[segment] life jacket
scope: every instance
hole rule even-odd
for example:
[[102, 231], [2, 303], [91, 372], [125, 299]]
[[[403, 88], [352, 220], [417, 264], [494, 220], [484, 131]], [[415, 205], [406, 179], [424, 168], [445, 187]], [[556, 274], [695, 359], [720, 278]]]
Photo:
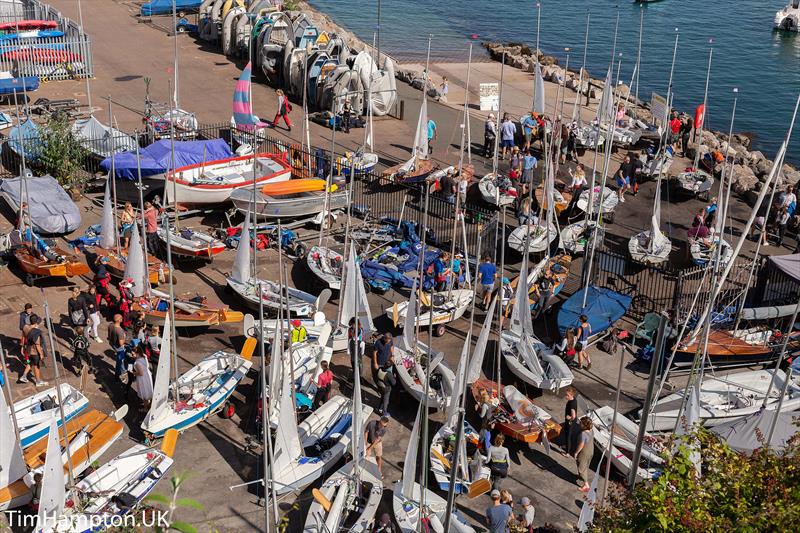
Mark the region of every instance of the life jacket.
[[305, 341], [307, 337], [307, 332], [305, 327], [301, 325], [299, 328], [293, 328], [291, 332], [291, 343], [293, 344]]

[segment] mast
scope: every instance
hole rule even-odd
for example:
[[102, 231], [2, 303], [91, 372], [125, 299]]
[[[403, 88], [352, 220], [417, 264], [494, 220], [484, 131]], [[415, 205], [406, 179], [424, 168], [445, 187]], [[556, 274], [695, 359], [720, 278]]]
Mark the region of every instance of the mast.
[[[261, 377], [260, 382], [260, 386], [262, 406], [262, 435], [263, 443], [262, 464], [264, 471], [264, 529], [266, 533], [270, 533], [269, 506], [269, 495], [270, 485], [268, 480], [272, 479], [270, 467], [271, 462], [268, 451], [268, 445], [271, 440], [271, 419], [267, 407], [267, 396], [266, 363], [265, 344], [263, 339], [263, 335], [265, 331], [263, 320], [264, 311], [263, 306], [263, 299], [259, 298], [259, 333], [262, 337], [259, 341], [259, 349], [261, 362], [260, 369]], [[258, 288], [259, 295], [262, 289], [261, 283], [258, 283]]]
[[[713, 52], [713, 46], [709, 46], [709, 50], [708, 61], [703, 100], [703, 116], [701, 124], [695, 124], [696, 131], [698, 132], [699, 142], [698, 140], [693, 163], [693, 167], [697, 173], [699, 164], [700, 154], [699, 145], [702, 144], [703, 134], [707, 120], [708, 112], [707, 114], [708, 93], [712, 60]], [[708, 42], [713, 45], [713, 39]]]
[[559, 92], [561, 93], [560, 104], [558, 115], [559, 115], [559, 119], [563, 120], [564, 103], [566, 96], [566, 79], [568, 72], [570, 55], [571, 47], [565, 47], [564, 50], [566, 54], [566, 61], [564, 70], [564, 74], [561, 86], [558, 87]]
[[[173, 392], [175, 401], [174, 406], [178, 403], [180, 398], [177, 380], [178, 376], [177, 353], [177, 335], [175, 323], [175, 312], [174, 308], [175, 298], [173, 279], [173, 266], [171, 246], [171, 238], [172, 228], [170, 224], [169, 215], [165, 213], [165, 219], [166, 223], [164, 228], [167, 256], [168, 269], [169, 273], [168, 280], [169, 293], [170, 301], [169, 310], [171, 333], [171, 347], [172, 369], [175, 378], [173, 381]], [[175, 212], [175, 227], [177, 231], [178, 219], [177, 194], [175, 164], [174, 142], [175, 134], [174, 121], [170, 119], [170, 141], [171, 147], [170, 162], [172, 178], [173, 201]], [[165, 195], [168, 184], [165, 182]], [[172, 103], [170, 103], [170, 111], [172, 111]]]
[[[541, 6], [541, 2], [536, 2], [537, 16], [536, 43], [534, 54], [535, 58], [535, 69], [539, 69], [539, 62], [538, 55], [539, 57], [540, 35], [540, 26]], [[537, 84], [534, 76], [533, 91], [533, 96], [531, 109], [535, 108], [537, 97]]]
[[[464, 180], [463, 172], [464, 154], [466, 139], [466, 125], [469, 120], [468, 104], [469, 98], [469, 85], [471, 69], [472, 43], [470, 43], [468, 57], [468, 67], [466, 79], [463, 116], [461, 127], [461, 138], [458, 168], [459, 179]], [[460, 194], [456, 194], [450, 256], [450, 271], [452, 276], [453, 270], [455, 250], [455, 245], [457, 238], [459, 216], [464, 218], [460, 211], [462, 207], [460, 200]], [[452, 294], [452, 290], [454, 283], [450, 282], [448, 290], [448, 299]], [[465, 263], [468, 262], [467, 250], [464, 250], [465, 256]]]
[[[149, 279], [150, 266], [148, 252], [148, 245], [146, 235], [146, 222], [144, 214], [145, 212], [143, 196], [143, 188], [141, 170], [140, 152], [139, 143], [139, 136], [137, 133], [136, 140], [137, 177], [138, 183], [138, 188], [142, 229], [145, 234], [145, 238], [142, 239], [144, 255], [145, 270], [144, 283], [144, 295], [149, 297], [150, 291], [150, 277]], [[172, 278], [172, 273], [171, 271], [166, 274]], [[112, 158], [115, 156], [112, 153]]]
[[[176, 15], [177, 11], [176, 4], [176, 0], [172, 0], [172, 26], [171, 30], [174, 36], [173, 76], [174, 82], [174, 91], [173, 96], [174, 108], [173, 113], [177, 113], [177, 109], [179, 108], [179, 85], [178, 62], [178, 43], [177, 20]], [[177, 116], [171, 113], [170, 122], [173, 123], [177, 118]]]
[[[117, 255], [121, 256], [120, 241], [117, 227], [119, 223], [118, 209], [115, 167], [115, 137], [112, 132], [112, 154], [111, 161], [112, 171], [109, 177], [112, 181], [113, 208], [114, 218], [114, 229], [113, 227]], [[112, 101], [111, 96], [107, 96], [108, 103], [109, 125], [113, 130], [113, 124]]]
[[[635, 92], [636, 105], [639, 105], [639, 82], [641, 62], [641, 53], [643, 33], [644, 4], [645, 3], [640, 3], [640, 15], [639, 36], [637, 50], [637, 54], [635, 72], [634, 80], [632, 86], [634, 82], [636, 87]], [[628, 92], [630, 93], [630, 88]]]
[[[90, 76], [87, 75], [85, 78], [86, 82], [87, 100], [90, 116], [93, 116], [93, 111], [91, 89]], [[82, 5], [81, 0], [77, 0], [77, 5], [79, 20], [79, 29], [81, 33], [81, 40], [84, 40], [85, 36], [82, 12]], [[110, 123], [109, 126], [113, 126]], [[112, 159], [114, 154], [112, 153]]]
[[[13, 394], [13, 387], [1, 387], [0, 394], [3, 394], [4, 389], [8, 391], [9, 400], [8, 404], [15, 433], [18, 439], [20, 433], [18, 419], [17, 421], [15, 406], [14, 408], [15, 402]], [[5, 356], [6, 352], [2, 346], [2, 342], [0, 339], [0, 364], [2, 364], [3, 368], [7, 368]]]
[[333, 179], [334, 168], [336, 163], [335, 158], [335, 144], [337, 96], [335, 94], [332, 99], [331, 109], [332, 117], [332, 125], [330, 159], [329, 171], [326, 179], [324, 205], [322, 213], [318, 238], [318, 246], [322, 248], [323, 236], [326, 228], [330, 222], [331, 216], [329, 212], [330, 206], [330, 195]]
[[590, 13], [587, 12], [586, 19], [586, 25], [584, 43], [582, 65], [579, 74], [579, 79], [575, 99], [573, 106], [572, 119], [573, 123], [577, 117], [578, 123], [581, 123], [578, 106], [582, 88], [583, 76], [586, 66], [588, 47]]

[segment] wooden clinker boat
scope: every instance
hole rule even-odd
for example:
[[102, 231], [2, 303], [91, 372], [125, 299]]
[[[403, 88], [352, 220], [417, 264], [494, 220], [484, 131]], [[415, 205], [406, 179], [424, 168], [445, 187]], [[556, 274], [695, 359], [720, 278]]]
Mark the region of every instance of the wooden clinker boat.
[[37, 278], [54, 277], [63, 277], [67, 278], [86, 275], [91, 272], [87, 264], [80, 260], [78, 255], [58, 247], [51, 247], [46, 256], [34, 251], [30, 243], [23, 243], [14, 247], [12, 252], [19, 266], [26, 275], [26, 283], [31, 286]]
[[[228, 306], [221, 304], [210, 304], [206, 298], [198, 295], [184, 295], [175, 297], [175, 326], [187, 328], [196, 327], [205, 327], [227, 323], [241, 322], [244, 318], [243, 313], [230, 310]], [[144, 320], [147, 324], [163, 326], [166, 316], [169, 311], [169, 295], [158, 291], [152, 291], [150, 296], [136, 299], [132, 307], [136, 311], [143, 312]]]
[[[127, 251], [121, 250], [120, 255], [114, 250], [103, 248], [99, 246], [84, 246], [84, 252], [88, 257], [96, 262], [102, 258], [107, 258], [106, 268], [110, 275], [119, 281], [123, 278], [126, 265], [127, 255]], [[148, 265], [148, 280], [151, 285], [155, 286], [167, 281], [166, 275], [169, 269], [166, 265], [156, 257], [148, 253], [147, 263]]]

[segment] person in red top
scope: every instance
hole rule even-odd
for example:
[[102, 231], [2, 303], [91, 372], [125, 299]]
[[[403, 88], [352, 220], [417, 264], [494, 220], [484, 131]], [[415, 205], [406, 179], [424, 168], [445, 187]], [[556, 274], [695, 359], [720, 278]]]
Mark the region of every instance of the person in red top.
[[291, 103], [280, 88], [276, 92], [278, 99], [278, 110], [272, 123], [272, 127], [277, 127], [281, 118], [283, 119], [287, 127], [288, 131], [292, 131], [292, 123], [288, 116], [292, 109]]
[[677, 112], [673, 112], [672, 117], [669, 123], [671, 135], [670, 145], [678, 138], [682, 123], [678, 116]]
[[148, 249], [148, 253], [154, 253], [158, 244], [158, 239], [157, 235], [158, 223], [157, 219], [158, 211], [154, 205], [148, 201], [144, 201], [144, 211], [145, 233]]
[[321, 372], [317, 380], [317, 388], [312, 405], [312, 410], [316, 409], [323, 404], [329, 399], [333, 380], [333, 374], [331, 370], [329, 370], [329, 366], [327, 361], [321, 361], [320, 365], [321, 367]]

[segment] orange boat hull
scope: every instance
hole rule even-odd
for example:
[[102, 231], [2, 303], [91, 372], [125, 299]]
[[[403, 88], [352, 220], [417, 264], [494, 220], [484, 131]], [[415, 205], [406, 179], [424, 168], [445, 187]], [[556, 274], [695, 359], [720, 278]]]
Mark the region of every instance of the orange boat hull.
[[14, 255], [21, 269], [27, 274], [40, 277], [71, 277], [88, 275], [91, 271], [87, 265], [81, 261], [78, 256], [59, 248], [55, 248], [54, 252], [66, 258], [65, 262], [52, 262], [38, 257], [31, 253], [30, 248], [26, 245], [22, 245], [14, 250]]

